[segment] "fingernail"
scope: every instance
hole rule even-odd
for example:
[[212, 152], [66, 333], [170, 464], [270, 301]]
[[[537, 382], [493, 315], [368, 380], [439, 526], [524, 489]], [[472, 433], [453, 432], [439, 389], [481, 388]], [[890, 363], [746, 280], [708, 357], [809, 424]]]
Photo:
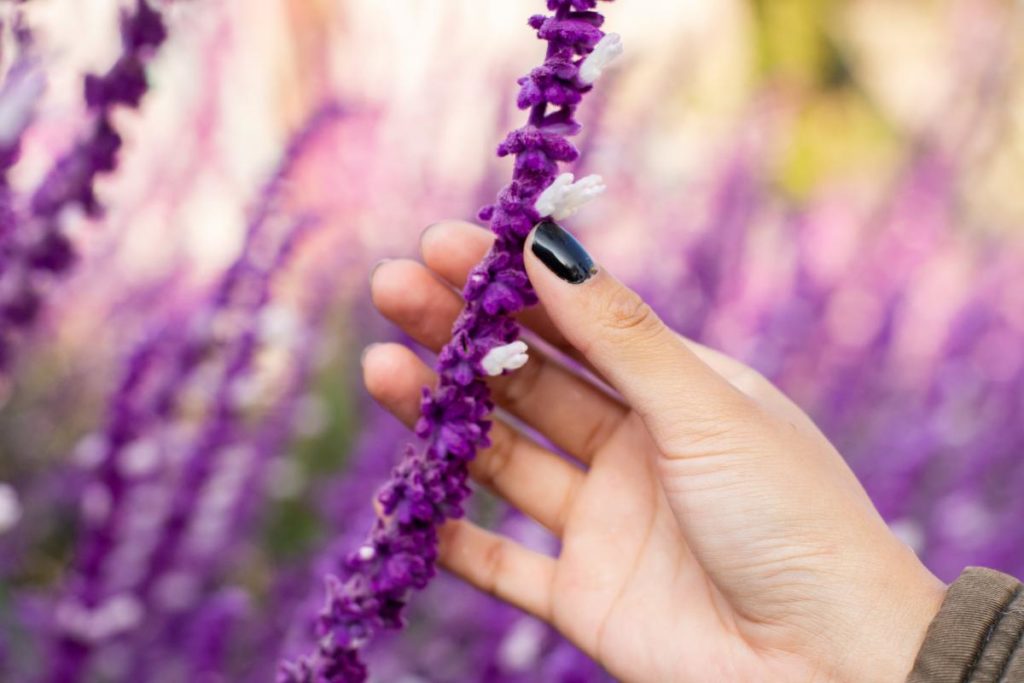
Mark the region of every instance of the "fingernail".
[[434, 232], [435, 228], [437, 228], [443, 224], [443, 222], [436, 222], [429, 225], [423, 229], [420, 235], [420, 242], [421, 244], [425, 243], [429, 236]]
[[372, 343], [364, 348], [360, 356], [360, 365], [363, 366], [365, 365], [365, 361], [368, 355], [375, 347], [379, 346], [379, 343]]
[[536, 227], [532, 245], [532, 252], [548, 269], [561, 279], [572, 284], [583, 283], [598, 272], [593, 260], [583, 247], [573, 236], [552, 220], [548, 219], [541, 222]]
[[380, 267], [393, 260], [389, 258], [385, 258], [380, 260], [375, 263], [371, 270], [368, 278], [370, 283], [372, 284], [375, 274]]

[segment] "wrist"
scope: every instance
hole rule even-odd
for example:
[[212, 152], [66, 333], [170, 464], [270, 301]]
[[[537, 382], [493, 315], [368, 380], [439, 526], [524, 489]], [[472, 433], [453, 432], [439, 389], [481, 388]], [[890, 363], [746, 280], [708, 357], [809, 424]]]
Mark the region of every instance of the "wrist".
[[840, 656], [836, 679], [845, 683], [902, 683], [906, 681], [924, 642], [928, 628], [938, 613], [946, 594], [947, 586], [922, 565], [907, 548], [903, 566], [894, 572], [891, 565], [868, 584], [871, 588], [861, 600], [859, 618], [851, 624], [850, 639], [844, 653]]

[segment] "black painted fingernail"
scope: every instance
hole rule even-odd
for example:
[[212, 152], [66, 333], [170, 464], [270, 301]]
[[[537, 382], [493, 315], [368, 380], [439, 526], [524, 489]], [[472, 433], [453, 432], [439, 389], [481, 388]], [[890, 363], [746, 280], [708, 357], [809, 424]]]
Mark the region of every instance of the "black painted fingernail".
[[583, 283], [598, 272], [593, 260], [583, 247], [573, 236], [552, 220], [547, 219], [537, 225], [532, 245], [532, 252], [545, 266], [561, 279], [572, 284]]

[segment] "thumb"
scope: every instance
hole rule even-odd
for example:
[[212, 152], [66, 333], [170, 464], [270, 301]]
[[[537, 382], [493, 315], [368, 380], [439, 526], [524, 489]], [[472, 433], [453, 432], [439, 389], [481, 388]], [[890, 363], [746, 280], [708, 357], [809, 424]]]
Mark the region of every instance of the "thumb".
[[637, 411], [667, 456], [684, 454], [695, 439], [704, 439], [750, 424], [759, 411], [754, 403], [696, 356], [676, 333], [666, 326], [642, 298], [596, 264], [579, 242], [569, 233], [549, 219], [536, 226], [526, 242], [525, 260], [527, 273], [549, 317], [567, 339]]

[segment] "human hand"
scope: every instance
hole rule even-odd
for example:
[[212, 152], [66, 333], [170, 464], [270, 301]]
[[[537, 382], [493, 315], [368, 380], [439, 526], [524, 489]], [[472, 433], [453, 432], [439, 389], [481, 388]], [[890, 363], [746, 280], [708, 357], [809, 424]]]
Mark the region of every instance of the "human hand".
[[[641, 299], [602, 269], [577, 285], [561, 280], [532, 252], [535, 235], [527, 242], [526, 264], [542, 305], [521, 315], [521, 323], [566, 355], [591, 369], [612, 391], [535, 348], [526, 367], [491, 382], [499, 406], [538, 431], [577, 462], [560, 457], [497, 418], [490, 447], [470, 465], [471, 476], [556, 534], [562, 544], [558, 558], [545, 556], [463, 520], [447, 524], [442, 533], [441, 563], [470, 583], [549, 622], [619, 679], [630, 682], [813, 681], [898, 682], [906, 679], [929, 624], [944, 597], [945, 588], [890, 531], [846, 463], [804, 413], [761, 376], [739, 362], [681, 337], [667, 328]], [[436, 352], [446, 341], [463, 302], [456, 291], [493, 241], [489, 232], [464, 223], [442, 223], [425, 231], [420, 248], [426, 266], [406, 260], [384, 262], [372, 275], [375, 306], [416, 340]], [[404, 346], [383, 343], [369, 348], [363, 359], [366, 386], [374, 397], [408, 425], [418, 419], [421, 386], [435, 384], [434, 373]], [[573, 252], [573, 243], [552, 230], [538, 240], [546, 254]], [[587, 275], [584, 252], [574, 253]]]

